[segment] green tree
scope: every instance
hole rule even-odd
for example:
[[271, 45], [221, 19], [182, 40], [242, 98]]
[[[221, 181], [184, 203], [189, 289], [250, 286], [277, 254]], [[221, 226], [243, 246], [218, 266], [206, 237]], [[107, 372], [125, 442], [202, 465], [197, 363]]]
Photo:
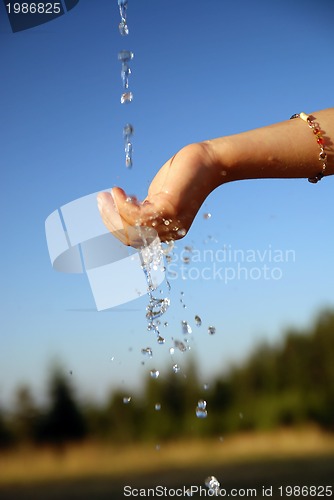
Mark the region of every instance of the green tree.
[[42, 441], [46, 441], [61, 446], [66, 442], [82, 440], [86, 435], [86, 425], [83, 413], [75, 399], [73, 390], [65, 374], [58, 368], [54, 370], [51, 376], [49, 391], [50, 391], [50, 405], [41, 422], [39, 437]]

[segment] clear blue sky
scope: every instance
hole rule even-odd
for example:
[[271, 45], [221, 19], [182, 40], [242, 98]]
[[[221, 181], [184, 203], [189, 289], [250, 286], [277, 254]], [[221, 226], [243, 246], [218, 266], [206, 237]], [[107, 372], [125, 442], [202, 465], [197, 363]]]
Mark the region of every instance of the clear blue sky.
[[[30, 30], [12, 34], [2, 2], [0, 6], [0, 82], [1, 270], [0, 363], [0, 405], [10, 403], [14, 389], [23, 382], [31, 386], [37, 397], [43, 393], [51, 360], [60, 359], [82, 396], [102, 398], [110, 386], [120, 386], [131, 393], [151, 366], [165, 372], [173, 365], [168, 352], [173, 337], [182, 339], [180, 323], [183, 318], [193, 324], [192, 353], [197, 360], [205, 382], [212, 375], [248, 353], [261, 339], [280, 340], [283, 327], [308, 325], [320, 307], [334, 304], [333, 178], [327, 178], [314, 187], [305, 180], [282, 180], [246, 181], [227, 185], [211, 193], [186, 238], [177, 244], [178, 252], [190, 244], [204, 258], [204, 249], [216, 252], [224, 247], [245, 251], [294, 250], [295, 260], [277, 264], [282, 274], [281, 279], [234, 279], [225, 284], [221, 278], [173, 280], [165, 346], [158, 346], [146, 330], [145, 298], [105, 312], [94, 312], [94, 301], [85, 276], [61, 274], [52, 270], [45, 241], [44, 222], [49, 214], [67, 202], [117, 184], [141, 198], [158, 168], [185, 143], [236, 133], [284, 120], [299, 111], [310, 112], [333, 106], [334, 71], [332, 53], [334, 40], [332, 0], [319, 3], [306, 0], [245, 0], [225, 1], [129, 0], [128, 17], [130, 36], [122, 38], [118, 32], [119, 14], [116, 0], [81, 0], [73, 10], [58, 19]], [[119, 102], [121, 90], [120, 65], [116, 55], [121, 48], [135, 51], [130, 82], [135, 100], [125, 108]], [[122, 128], [127, 121], [134, 125], [134, 168], [130, 171], [124, 168]], [[143, 368], [140, 348], [151, 345], [155, 355]], [[203, 318], [202, 328], [194, 328], [195, 313]], [[191, 264], [195, 276], [207, 263]], [[191, 353], [174, 358], [183, 366]], [[213, 324], [218, 332], [209, 337], [206, 326]], [[263, 266], [259, 258], [247, 268]], [[213, 215], [208, 221], [203, 218], [205, 211]], [[180, 302], [182, 290], [187, 310]]]

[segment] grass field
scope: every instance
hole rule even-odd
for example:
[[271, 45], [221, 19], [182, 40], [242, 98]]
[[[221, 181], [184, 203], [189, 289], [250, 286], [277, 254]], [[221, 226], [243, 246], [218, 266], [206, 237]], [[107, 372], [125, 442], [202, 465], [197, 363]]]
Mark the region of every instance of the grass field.
[[90, 442], [79, 445], [72, 445], [65, 448], [60, 452], [51, 448], [23, 448], [0, 454], [0, 484], [37, 482], [54, 480], [73, 479], [83, 477], [110, 476], [114, 477], [136, 473], [149, 473], [156, 472], [169, 468], [190, 467], [209, 464], [219, 465], [266, 459], [280, 459], [296, 457], [334, 455], [334, 435], [324, 433], [315, 428], [296, 430], [283, 429], [269, 433], [245, 433], [234, 436], [209, 440], [181, 441], [157, 444], [153, 443], [121, 446], [104, 445]]

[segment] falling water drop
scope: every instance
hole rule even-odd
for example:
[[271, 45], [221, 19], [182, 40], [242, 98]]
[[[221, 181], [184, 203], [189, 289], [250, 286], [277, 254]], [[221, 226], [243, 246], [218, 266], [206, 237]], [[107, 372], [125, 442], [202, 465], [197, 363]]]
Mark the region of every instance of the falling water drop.
[[155, 405], [155, 409], [156, 411], [160, 411], [161, 409], [161, 404], [160, 403], [156, 403]]
[[216, 477], [214, 476], [210, 476], [205, 479], [205, 484], [209, 490], [211, 490], [217, 494], [219, 490], [220, 484]]
[[174, 373], [179, 373], [180, 369], [180, 366], [178, 364], [174, 364], [172, 368]]
[[195, 317], [195, 322], [196, 326], [200, 327], [202, 325], [202, 321], [200, 317], [197, 315]]
[[133, 98], [133, 93], [131, 92], [126, 92], [121, 95], [121, 101], [120, 99], [121, 104], [126, 104], [132, 102]]
[[128, 5], [128, 0], [118, 0], [118, 4], [121, 18], [121, 21], [119, 25], [119, 31], [122, 36], [125, 36], [129, 34], [129, 30], [127, 24], [127, 13], [126, 13]]
[[196, 414], [197, 418], [201, 418], [202, 419], [207, 417], [207, 410], [205, 409], [201, 409], [203, 408], [196, 407]]
[[183, 320], [181, 323], [182, 329], [182, 333], [185, 334], [190, 334], [192, 333], [192, 329], [190, 325], [189, 325], [187, 321]]
[[129, 404], [131, 401], [131, 396], [126, 396], [124, 397], [123, 398], [123, 403], [125, 404]]
[[130, 124], [126, 124], [123, 129], [124, 146], [125, 156], [125, 163], [127, 168], [131, 168], [133, 163], [132, 156], [133, 152], [133, 148], [131, 140], [132, 135], [134, 130], [132, 125]]
[[209, 325], [208, 330], [209, 335], [214, 335], [216, 332], [216, 328], [214, 326], [210, 326]]
[[181, 351], [181, 352], [185, 352], [187, 349], [187, 348], [183, 342], [178, 340], [175, 340], [174, 343], [175, 347]]
[[159, 299], [151, 297], [149, 304], [146, 309], [147, 309], [147, 311], [146, 316], [148, 320], [152, 321], [158, 318], [164, 314], [167, 310], [169, 307], [170, 303], [170, 299], [168, 298]]
[[160, 374], [159, 370], [152, 369], [150, 372], [150, 374], [151, 378], [156, 379], [158, 378]]
[[211, 213], [205, 213], [204, 212], [203, 217], [205, 220], [209, 220], [211, 217]]
[[118, 59], [122, 62], [121, 71], [121, 76], [123, 88], [125, 90], [127, 90], [129, 86], [129, 78], [131, 74], [131, 68], [130, 68], [128, 63], [133, 59], [134, 55], [134, 53], [130, 51], [126, 50], [121, 50], [118, 55]]
[[207, 416], [206, 404], [207, 404], [205, 400], [199, 400], [197, 404], [196, 410], [196, 414], [197, 418], [206, 418]]
[[122, 62], [127, 62], [131, 61], [134, 57], [134, 53], [132, 51], [126, 50], [121, 50], [118, 54], [118, 59]]
[[141, 351], [142, 354], [151, 358], [153, 354], [152, 351], [153, 350], [149, 347], [145, 347], [147, 348], [142, 348]]

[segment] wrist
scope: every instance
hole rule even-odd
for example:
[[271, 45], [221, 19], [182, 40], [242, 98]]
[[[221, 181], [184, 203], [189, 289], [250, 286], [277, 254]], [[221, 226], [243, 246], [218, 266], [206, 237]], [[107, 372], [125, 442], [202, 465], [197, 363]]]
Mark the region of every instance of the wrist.
[[210, 172], [210, 176], [212, 180], [212, 190], [225, 183], [237, 180], [234, 166], [236, 157], [234, 151], [233, 142], [229, 140], [229, 137], [222, 137], [202, 142], [207, 149], [208, 165]]

